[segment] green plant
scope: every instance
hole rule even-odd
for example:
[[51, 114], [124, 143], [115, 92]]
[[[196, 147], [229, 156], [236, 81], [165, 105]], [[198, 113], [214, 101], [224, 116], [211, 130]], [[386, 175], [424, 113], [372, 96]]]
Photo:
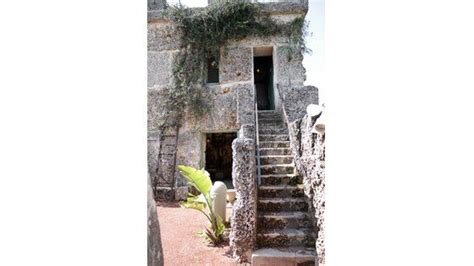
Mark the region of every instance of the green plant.
[[205, 231], [198, 233], [211, 243], [215, 245], [219, 244], [223, 239], [223, 235], [225, 227], [221, 217], [214, 212], [213, 207], [213, 199], [210, 194], [212, 183], [209, 173], [203, 169], [199, 170], [188, 166], [180, 165], [178, 168], [182, 176], [185, 177], [189, 184], [198, 190], [201, 194], [197, 196], [190, 194], [188, 196], [187, 201], [180, 202], [180, 206], [184, 208], [194, 209], [204, 214], [210, 223], [210, 228], [206, 228]]
[[288, 54], [288, 60], [291, 61], [293, 56], [299, 52], [304, 54], [305, 53], [309, 54], [313, 52], [307, 47], [305, 42], [305, 38], [310, 34], [308, 30], [308, 24], [303, 17], [297, 17], [291, 22], [286, 25], [286, 31], [287, 41], [288, 45], [283, 47], [287, 50]]

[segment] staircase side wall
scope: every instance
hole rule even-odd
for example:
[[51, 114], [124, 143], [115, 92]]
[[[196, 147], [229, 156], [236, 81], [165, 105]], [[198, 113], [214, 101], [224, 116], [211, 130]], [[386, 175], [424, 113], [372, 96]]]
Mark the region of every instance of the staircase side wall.
[[293, 122], [304, 117], [306, 113], [306, 109], [309, 104], [319, 104], [319, 91], [317, 87], [313, 86], [294, 86], [290, 87], [284, 84], [280, 83], [278, 85], [278, 90], [281, 95], [283, 99], [283, 105], [285, 120], [289, 123]]
[[303, 176], [304, 190], [306, 196], [310, 204], [310, 211], [314, 217], [316, 238], [316, 251], [319, 263], [324, 265], [325, 261], [325, 225], [324, 221], [325, 205], [325, 133], [324, 129], [315, 130], [317, 126], [321, 126], [320, 119], [306, 115], [304, 117], [289, 123], [290, 143], [292, 149], [295, 156], [295, 164], [299, 174]]

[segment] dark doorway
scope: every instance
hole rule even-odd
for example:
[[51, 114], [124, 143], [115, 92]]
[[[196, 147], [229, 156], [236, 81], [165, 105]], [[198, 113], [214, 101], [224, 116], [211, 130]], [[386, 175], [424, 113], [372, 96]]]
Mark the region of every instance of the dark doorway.
[[219, 66], [217, 61], [213, 57], [208, 59], [207, 70], [207, 83], [219, 83]]
[[206, 134], [206, 141], [205, 168], [210, 174], [212, 182], [221, 181], [225, 183], [228, 189], [233, 188], [232, 181], [232, 141], [238, 136], [235, 132], [233, 133], [212, 133]]
[[262, 56], [258, 57], [254, 57], [254, 81], [257, 94], [257, 105], [259, 110], [274, 110], [275, 108], [274, 104], [273, 83], [273, 67], [272, 56]]

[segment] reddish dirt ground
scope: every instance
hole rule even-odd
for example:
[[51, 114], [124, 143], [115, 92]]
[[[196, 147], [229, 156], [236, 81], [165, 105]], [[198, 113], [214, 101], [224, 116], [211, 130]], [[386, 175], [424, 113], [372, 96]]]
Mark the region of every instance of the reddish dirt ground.
[[207, 226], [208, 222], [203, 214], [195, 210], [180, 208], [177, 203], [158, 203], [157, 209], [164, 255], [164, 262], [165, 266], [180, 265], [201, 265], [210, 266], [233, 265], [242, 265], [234, 262], [230, 255], [228, 243], [218, 247], [209, 246], [202, 237], [196, 235], [197, 232], [201, 231]]

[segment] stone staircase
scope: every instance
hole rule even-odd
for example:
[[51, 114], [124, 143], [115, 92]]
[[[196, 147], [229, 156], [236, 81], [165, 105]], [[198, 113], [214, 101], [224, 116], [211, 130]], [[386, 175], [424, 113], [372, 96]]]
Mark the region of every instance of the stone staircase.
[[315, 240], [310, 217], [308, 211], [308, 205], [305, 200], [302, 186], [297, 185], [302, 183], [302, 178], [295, 174], [295, 168], [289, 140], [288, 129], [279, 114], [273, 111], [258, 111], [259, 125], [261, 183], [258, 187], [257, 245], [259, 249], [252, 253], [252, 265], [314, 265], [315, 259]]

